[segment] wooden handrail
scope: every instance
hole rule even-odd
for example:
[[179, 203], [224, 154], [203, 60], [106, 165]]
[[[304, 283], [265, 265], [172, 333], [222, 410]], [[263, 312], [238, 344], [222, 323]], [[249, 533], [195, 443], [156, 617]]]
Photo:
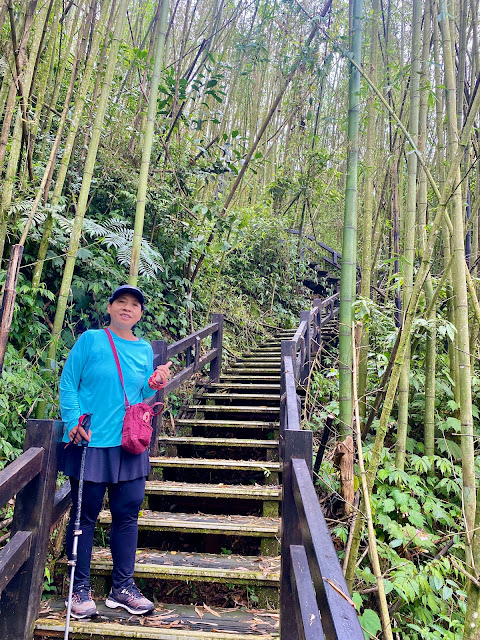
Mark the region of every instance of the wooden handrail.
[[15, 576], [21, 567], [26, 561], [30, 553], [32, 538], [32, 531], [18, 531], [12, 538], [0, 551], [0, 594]]
[[284, 358], [285, 393], [286, 401], [286, 405], [285, 409], [286, 417], [285, 429], [296, 430], [300, 430], [300, 424], [298, 408], [295, 378], [292, 359], [289, 355]]
[[291, 574], [291, 581], [293, 589], [293, 594], [297, 619], [297, 627], [299, 631], [299, 638], [302, 640], [318, 640], [324, 637], [324, 633], [316, 601], [316, 597], [312, 582], [307, 556], [303, 545], [290, 545]]
[[297, 330], [292, 339], [292, 342], [294, 342], [296, 349], [301, 340], [305, 335], [307, 331], [307, 323], [308, 322], [304, 321], [302, 323], [301, 321]]
[[[0, 495], [2, 500], [8, 499], [12, 491], [16, 494], [10, 541], [0, 552], [0, 588], [1, 596], [0, 637], [12, 640], [31, 640], [41, 599], [51, 524], [54, 510], [54, 500], [57, 472], [57, 457], [58, 449], [63, 433], [63, 423], [58, 420], [28, 420], [27, 424], [23, 454], [0, 473]], [[22, 605], [22, 615], [19, 615], [18, 604]]]
[[326, 633], [331, 633], [333, 637], [353, 639], [363, 637], [355, 608], [351, 603], [349, 593], [328, 528], [321, 509], [318, 504], [318, 500], [309, 470], [305, 460], [292, 458], [293, 474], [293, 490], [302, 536], [305, 546], [308, 550], [309, 564], [317, 596], [318, 605], [321, 611], [324, 628]]
[[[151, 401], [156, 402], [164, 402], [165, 396], [176, 389], [208, 364], [210, 364], [209, 378], [212, 383], [219, 380], [221, 370], [223, 339], [223, 314], [212, 314], [212, 321], [209, 325], [170, 345], [162, 340], [152, 342], [154, 353], [154, 367], [167, 362], [178, 354], [185, 353], [185, 366], [171, 378], [163, 389], [158, 392]], [[158, 438], [162, 425], [162, 412], [153, 419], [153, 429], [150, 446], [150, 453], [154, 456], [158, 455]], [[211, 347], [206, 354], [201, 355], [201, 341], [209, 336], [211, 336]]]
[[[338, 264], [342, 259], [342, 255], [330, 247], [313, 237], [312, 235], [304, 233], [303, 237], [307, 238], [314, 243], [332, 255], [332, 259], [327, 259], [330, 263], [336, 266], [340, 266]], [[299, 235], [299, 230], [290, 230], [289, 228], [288, 233], [295, 235]], [[311, 249], [309, 250], [313, 253]]]
[[182, 339], [172, 344], [167, 346], [167, 355], [169, 359], [174, 356], [185, 351], [188, 348], [196, 344], [196, 339], [204, 339], [218, 330], [219, 324], [218, 322], [214, 322]]
[[[217, 352], [214, 348], [201, 357], [196, 358], [194, 363], [178, 372], [169, 380], [164, 388], [164, 393], [167, 394], [179, 387], [182, 383], [191, 378], [196, 371], [200, 370], [209, 363], [217, 356]], [[198, 352], [196, 349], [196, 356]]]
[[0, 506], [2, 507], [40, 472], [42, 464], [44, 452], [43, 448], [33, 447], [23, 453], [0, 472]]
[[[363, 634], [356, 611], [351, 602], [347, 586], [315, 491], [312, 476], [313, 439], [311, 430], [302, 430], [300, 421], [301, 407], [297, 389], [297, 381], [304, 383], [309, 374], [311, 366], [311, 357], [321, 345], [321, 327], [339, 313], [335, 305], [339, 297], [338, 293], [325, 300], [317, 302], [311, 311], [301, 312], [299, 326], [292, 340], [283, 340], [281, 344], [281, 386], [279, 454], [283, 464], [282, 502], [283, 506], [281, 560], [280, 629], [282, 640], [314, 640], [324, 637], [328, 640], [363, 640]], [[321, 620], [317, 616], [320, 610]]]

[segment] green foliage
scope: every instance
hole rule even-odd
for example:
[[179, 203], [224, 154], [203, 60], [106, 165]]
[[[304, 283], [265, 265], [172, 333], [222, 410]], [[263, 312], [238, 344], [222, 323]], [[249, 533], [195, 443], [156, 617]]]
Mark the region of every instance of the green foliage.
[[26, 420], [30, 416], [39, 397], [47, 395], [51, 399], [54, 390], [48, 390], [42, 378], [38, 367], [20, 356], [13, 346], [9, 345], [7, 349], [2, 375], [0, 379], [0, 469], [13, 460], [22, 452]]
[[[460, 556], [458, 562], [462, 561], [463, 552], [460, 537], [462, 526], [462, 508], [460, 491], [460, 467], [436, 456], [431, 459], [415, 452], [415, 442], [409, 440], [410, 453], [405, 471], [401, 472], [396, 469], [393, 456], [385, 449], [376, 487], [371, 499], [375, 523], [379, 554], [384, 567], [386, 593], [398, 612], [395, 617], [399, 632], [408, 627], [408, 638], [438, 638], [438, 629], [445, 629], [442, 637], [453, 638], [461, 624], [465, 609], [465, 590], [463, 581], [454, 568], [448, 557], [437, 557], [439, 550], [453, 537], [454, 544], [448, 553]], [[376, 582], [368, 564], [362, 563], [358, 571], [357, 589], [362, 590], [362, 585], [371, 586]], [[436, 475], [430, 474], [433, 466]]]

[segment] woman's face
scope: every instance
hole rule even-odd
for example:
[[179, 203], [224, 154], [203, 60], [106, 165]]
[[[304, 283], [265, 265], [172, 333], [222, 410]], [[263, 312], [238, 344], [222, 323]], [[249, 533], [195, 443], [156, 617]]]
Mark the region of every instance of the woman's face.
[[107, 306], [107, 312], [109, 313], [112, 325], [126, 329], [131, 329], [140, 319], [142, 315], [142, 306], [138, 299], [134, 296], [128, 293], [127, 293], [120, 296]]

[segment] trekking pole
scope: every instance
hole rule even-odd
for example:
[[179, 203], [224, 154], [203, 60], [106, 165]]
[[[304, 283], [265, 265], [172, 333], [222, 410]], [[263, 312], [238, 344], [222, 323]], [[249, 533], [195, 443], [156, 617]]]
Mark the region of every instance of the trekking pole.
[[[77, 559], [78, 539], [82, 532], [80, 528], [81, 511], [82, 503], [84, 478], [85, 464], [88, 441], [83, 437], [79, 444], [82, 448], [82, 452], [79, 479], [76, 516], [74, 524], [72, 554], [68, 564], [71, 568], [69, 590], [68, 596], [64, 640], [68, 640], [72, 601], [74, 579]], [[86, 431], [88, 431], [91, 423], [91, 413], [81, 415], [78, 425]]]

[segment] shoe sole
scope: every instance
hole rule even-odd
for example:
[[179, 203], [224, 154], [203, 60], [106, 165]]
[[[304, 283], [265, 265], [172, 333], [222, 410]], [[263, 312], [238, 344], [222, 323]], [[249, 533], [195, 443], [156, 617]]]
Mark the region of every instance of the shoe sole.
[[[98, 611], [95, 607], [95, 610], [93, 611], [82, 614], [77, 614], [72, 611], [71, 611], [70, 615], [72, 618], [79, 619], [96, 616], [98, 615]], [[68, 608], [68, 604], [69, 603], [65, 602], [65, 607]]]
[[80, 615], [78, 614], [71, 613], [71, 617], [77, 619], [82, 619], [90, 617], [93, 617], [98, 615], [98, 611], [96, 609], [95, 612], [88, 613]]
[[154, 611], [154, 606], [142, 610], [130, 608], [127, 604], [118, 602], [112, 599], [108, 598], [105, 601], [105, 605], [110, 608], [116, 608], [120, 607], [126, 609], [130, 613], [136, 615], [142, 615]]

